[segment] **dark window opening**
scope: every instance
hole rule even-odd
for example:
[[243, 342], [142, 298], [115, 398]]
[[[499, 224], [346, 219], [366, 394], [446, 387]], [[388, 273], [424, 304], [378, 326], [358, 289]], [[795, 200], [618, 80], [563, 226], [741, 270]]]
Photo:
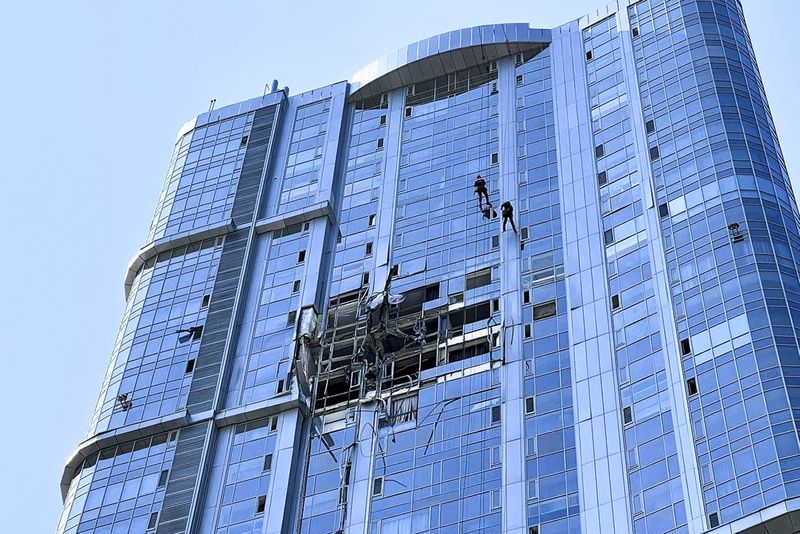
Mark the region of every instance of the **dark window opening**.
[[246, 146], [248, 142], [249, 139], [247, 135], [246, 135], [242, 137], [241, 142], [241, 146]]
[[698, 390], [696, 378], [689, 378], [687, 381], [687, 391], [690, 396], [698, 394]]
[[624, 424], [629, 424], [633, 422], [633, 416], [632, 407], [628, 406], [627, 406], [623, 408], [623, 420]]
[[593, 58], [593, 54], [591, 50], [586, 52], [586, 59], [587, 61], [591, 61]]
[[373, 496], [378, 496], [382, 495], [383, 487], [383, 477], [378, 476], [380, 477], [376, 477], [373, 481], [373, 485], [372, 492]]
[[528, 414], [534, 414], [535, 412], [535, 397], [533, 396], [529, 396], [525, 398], [525, 413]]
[[192, 373], [195, 367], [196, 360], [195, 359], [191, 359], [189, 360], [188, 360], [186, 365], [185, 372], [187, 374]]
[[364, 272], [366, 273], [362, 273], [362, 285], [368, 285], [369, 283], [370, 277], [370, 273], [368, 272]]
[[604, 242], [606, 246], [614, 243], [614, 233], [613, 229], [609, 229], [604, 231]]
[[278, 418], [273, 416], [270, 420], [270, 432], [276, 432], [277, 430], [278, 422]]
[[633, 27], [632, 30], [632, 36], [635, 38], [639, 36], [639, 28], [637, 27]]
[[525, 304], [529, 304], [530, 302], [530, 291], [528, 290], [524, 290], [523, 293], [523, 303]]
[[[459, 310], [455, 310], [447, 315], [447, 321], [451, 327], [459, 328], [466, 324], [486, 321], [491, 315], [491, 305], [489, 300], [468, 306]], [[463, 294], [459, 294], [450, 296], [451, 304], [463, 301]], [[456, 300], [457, 296], [460, 300]]]
[[263, 465], [263, 472], [267, 472], [271, 471], [273, 456], [274, 455], [270, 453], [265, 455]]
[[529, 338], [532, 336], [531, 325], [529, 324], [525, 324], [524, 327], [524, 336], [525, 338]]
[[210, 295], [204, 295], [201, 304], [201, 308], [207, 308], [210, 302]]
[[602, 143], [601, 145], [597, 145], [595, 148], [595, 156], [599, 158], [604, 156], [604, 146]]
[[714, 528], [720, 525], [719, 517], [717, 512], [712, 512], [714, 513], [709, 514], [709, 524], [711, 528]]
[[655, 125], [653, 120], [647, 120], [645, 124], [647, 134], [651, 134], [655, 132]]
[[412, 117], [413, 113], [413, 109], [411, 106], [407, 106], [405, 109], [405, 117]]
[[660, 218], [664, 218], [669, 216], [669, 213], [668, 204], [664, 203], [658, 206], [658, 210]]
[[500, 241], [499, 236], [496, 235], [491, 237], [491, 244], [492, 248], [499, 248], [500, 245]]
[[365, 246], [365, 255], [369, 255], [372, 254], [373, 248], [373, 244], [372, 242], [368, 242]]
[[440, 284], [436, 283], [437, 284], [432, 284], [425, 287], [425, 302], [426, 302], [438, 299], [440, 295]]
[[692, 350], [691, 349], [691, 344], [689, 338], [685, 338], [680, 341], [681, 350], [681, 354], [685, 356], [691, 354]]
[[462, 348], [452, 350], [454, 349], [448, 349], [447, 359], [449, 364], [450, 363], [461, 361], [471, 358], [489, 353], [490, 346], [488, 341], [484, 341], [476, 344], [468, 346], [457, 345]]
[[162, 487], [166, 486], [168, 478], [169, 472], [169, 470], [162, 470], [159, 476], [158, 485], [156, 486], [161, 487]]
[[520, 239], [524, 241], [528, 239], [529, 237], [529, 232], [528, 227], [524, 227], [520, 229]]
[[492, 424], [496, 424], [501, 422], [501, 406], [497, 405], [491, 407], [491, 422]]
[[385, 125], [387, 122], [387, 114], [386, 116], [385, 114], [380, 116], [379, 124], [381, 125]]
[[[316, 409], [323, 410], [327, 406], [332, 406], [346, 401], [358, 399], [359, 390], [350, 388], [347, 377], [343, 374], [322, 378], [319, 383]], [[347, 352], [348, 361], [352, 354], [352, 349]]]
[[542, 303], [537, 305], [534, 305], [533, 310], [533, 317], [534, 321], [551, 317], [556, 315], [557, 311], [556, 302], [555, 300], [550, 300], [552, 301]]
[[516, 78], [516, 82], [517, 86], [522, 86], [524, 83], [524, 79], [523, 75], [517, 75]]
[[266, 495], [261, 495], [257, 497], [256, 514], [259, 514], [264, 513], [266, 505]]
[[300, 250], [298, 253], [298, 263], [302, 263], [305, 261], [306, 255], [306, 251], [304, 250]]
[[499, 162], [499, 154], [497, 153], [492, 153], [491, 156], [491, 164], [494, 165], [498, 164]]
[[285, 390], [285, 379], [280, 379], [277, 381], [276, 388], [276, 393], [281, 394], [279, 393], [283, 393]]
[[376, 215], [374, 214], [370, 214], [368, 218], [368, 226], [371, 227], [375, 226], [376, 220]]
[[493, 85], [492, 86], [491, 90], [490, 95], [494, 95], [498, 94], [497, 83], [495, 82], [491, 84]]
[[293, 287], [292, 291], [293, 293], [297, 293], [300, 291], [301, 285], [301, 280], [296, 280], [294, 281], [293, 282]]
[[491, 268], [486, 268], [475, 272], [467, 273], [465, 282], [467, 290], [475, 289], [481, 287], [491, 284], [492, 280], [492, 275]]
[[152, 513], [151, 513], [149, 518], [147, 528], [150, 529], [154, 529], [157, 525], [158, 516], [158, 512], [154, 512]]
[[620, 296], [619, 294], [615, 294], [611, 296], [611, 305], [613, 310], [618, 310], [621, 306], [621, 301]]
[[310, 222], [304, 222], [302, 225], [302, 231], [305, 232], [309, 231], [310, 229]]
[[607, 172], [606, 171], [602, 171], [598, 173], [597, 177], [599, 186], [603, 186], [607, 184], [608, 182], [607, 176]]
[[377, 149], [379, 149], [383, 148], [384, 144], [384, 140], [383, 138], [379, 138], [378, 140], [377, 138]]
[[292, 326], [295, 324], [296, 320], [296, 311], [290, 311], [287, 315], [287, 326]]
[[649, 151], [651, 161], [652, 160], [656, 160], [660, 158], [660, 155], [659, 148], [656, 146], [652, 147], [651, 147]]
[[200, 325], [193, 327], [194, 329], [192, 333], [192, 339], [194, 340], [198, 340], [201, 338], [203, 330], [203, 325]]
[[393, 397], [389, 400], [389, 404], [386, 416], [382, 418], [381, 426], [385, 426], [390, 422], [393, 424], [417, 420], [418, 394], [412, 394], [414, 395], [398, 396]]
[[399, 272], [399, 264], [394, 264], [391, 269], [389, 274], [391, 275], [389, 276], [398, 276]]

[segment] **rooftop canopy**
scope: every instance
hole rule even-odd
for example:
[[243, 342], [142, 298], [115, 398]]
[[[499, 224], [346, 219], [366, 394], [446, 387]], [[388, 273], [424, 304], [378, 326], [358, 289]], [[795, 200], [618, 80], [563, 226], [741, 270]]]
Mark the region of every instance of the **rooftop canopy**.
[[526, 23], [486, 25], [451, 31], [408, 45], [370, 64], [353, 75], [352, 82], [354, 90], [349, 97], [351, 101], [373, 97], [410, 84], [444, 75], [518, 53], [542, 47], [551, 41], [550, 30], [530, 28]]

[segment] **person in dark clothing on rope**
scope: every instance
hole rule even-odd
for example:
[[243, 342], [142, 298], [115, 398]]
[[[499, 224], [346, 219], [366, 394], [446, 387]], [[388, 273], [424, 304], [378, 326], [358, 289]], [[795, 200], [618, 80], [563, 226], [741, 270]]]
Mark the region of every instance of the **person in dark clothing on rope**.
[[492, 206], [489, 199], [488, 192], [486, 185], [486, 181], [480, 176], [482, 175], [477, 175], [474, 183], [475, 193], [477, 194], [481, 211], [483, 211], [483, 199], [485, 196], [487, 207], [489, 208], [493, 207]]
[[516, 235], [517, 231], [513, 218], [513, 208], [512, 204], [508, 201], [501, 204], [502, 224], [502, 228], [505, 232], [507, 222], [510, 222], [513, 230]]

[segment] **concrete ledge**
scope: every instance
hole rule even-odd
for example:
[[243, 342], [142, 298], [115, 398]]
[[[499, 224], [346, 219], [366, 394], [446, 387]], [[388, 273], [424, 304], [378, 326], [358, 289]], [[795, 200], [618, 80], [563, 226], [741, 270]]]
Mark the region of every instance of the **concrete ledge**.
[[323, 217], [327, 217], [331, 224], [336, 225], [336, 220], [329, 200], [324, 200], [303, 208], [287, 213], [277, 215], [257, 221], [255, 227], [256, 233], [261, 234], [284, 228]]
[[68, 458], [62, 475], [61, 484], [62, 499], [66, 498], [67, 491], [74, 475], [86, 458], [107, 447], [131, 441], [140, 438], [180, 428], [188, 424], [187, 411], [183, 411], [163, 417], [149, 420], [98, 434], [82, 442]]
[[300, 399], [296, 391], [293, 391], [278, 395], [266, 400], [238, 407], [223, 410], [218, 413], [214, 420], [216, 428], [223, 427], [250, 421], [273, 415], [295, 408], [299, 408], [302, 414], [307, 417], [309, 411], [307, 404]]
[[708, 534], [793, 534], [800, 531], [800, 498], [793, 498], [778, 503], [746, 516], [730, 523], [708, 531]]
[[66, 498], [69, 486], [75, 474], [86, 458], [105, 448], [137, 439], [179, 429], [197, 423], [213, 419], [216, 427], [223, 427], [274, 415], [297, 407], [306, 418], [310, 412], [307, 403], [299, 398], [299, 394], [294, 388], [292, 391], [277, 395], [263, 401], [220, 411], [215, 414], [210, 410], [194, 414], [190, 414], [185, 410], [159, 418], [155, 418], [98, 434], [82, 442], [67, 459], [61, 481], [62, 500]]
[[139, 250], [129, 262], [124, 285], [125, 297], [127, 301], [134, 280], [137, 274], [146, 261], [163, 252], [207, 239], [224, 235], [236, 230], [233, 220], [229, 220], [184, 232], [153, 241]]

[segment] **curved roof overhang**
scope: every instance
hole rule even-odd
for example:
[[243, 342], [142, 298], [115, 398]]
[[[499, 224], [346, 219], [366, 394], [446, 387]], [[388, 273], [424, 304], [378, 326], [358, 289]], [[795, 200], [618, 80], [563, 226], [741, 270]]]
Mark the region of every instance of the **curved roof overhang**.
[[447, 32], [409, 45], [372, 63], [354, 74], [351, 84], [353, 88], [349, 99], [353, 101], [375, 96], [401, 87], [447, 74], [521, 52], [544, 47], [552, 40], [550, 30], [530, 28], [526, 23], [500, 24], [480, 26]]

